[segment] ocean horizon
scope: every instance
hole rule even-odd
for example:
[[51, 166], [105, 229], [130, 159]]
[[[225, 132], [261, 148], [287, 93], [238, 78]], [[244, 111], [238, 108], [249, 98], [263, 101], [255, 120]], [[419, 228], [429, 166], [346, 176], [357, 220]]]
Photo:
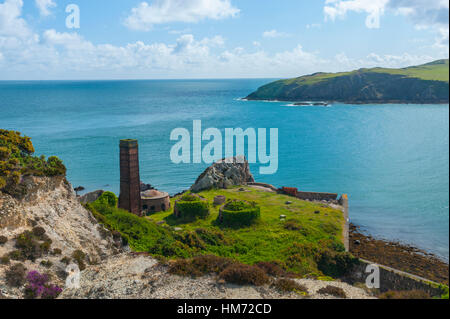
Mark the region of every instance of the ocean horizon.
[[37, 155], [59, 156], [68, 168], [67, 177], [74, 187], [84, 186], [87, 192], [102, 189], [119, 193], [119, 139], [134, 138], [139, 140], [141, 177], [143, 181], [172, 194], [188, 189], [209, 164], [173, 164], [170, 159], [170, 151], [175, 142], [170, 140], [170, 132], [176, 128], [185, 128], [192, 132], [193, 120], [202, 120], [203, 129], [214, 127], [222, 131], [226, 128], [279, 128], [279, 169], [275, 175], [259, 175], [259, 164], [251, 164], [251, 169], [257, 181], [283, 186], [297, 187], [303, 191], [346, 193], [350, 196], [350, 220], [374, 237], [406, 243], [433, 253], [448, 262], [449, 254], [449, 105], [390, 104], [386, 105], [350, 105], [335, 103], [328, 106], [294, 106], [288, 102], [246, 101], [242, 98], [273, 79], [193, 79], [189, 80], [126, 80], [0, 81], [0, 128], [19, 131], [32, 138]]

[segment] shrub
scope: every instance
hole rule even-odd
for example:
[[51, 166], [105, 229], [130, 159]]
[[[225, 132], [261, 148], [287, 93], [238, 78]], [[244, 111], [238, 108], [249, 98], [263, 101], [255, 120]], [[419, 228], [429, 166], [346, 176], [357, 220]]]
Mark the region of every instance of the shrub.
[[302, 229], [301, 225], [300, 225], [298, 220], [292, 219], [285, 221], [284, 227], [285, 229], [290, 230], [297, 231]]
[[12, 266], [5, 272], [5, 278], [8, 285], [14, 287], [18, 287], [22, 286], [25, 282], [26, 269], [24, 265], [19, 263]]
[[249, 226], [255, 222], [260, 216], [260, 207], [253, 202], [241, 201], [231, 201], [220, 209], [219, 222], [226, 226], [231, 227], [236, 227]]
[[250, 284], [252, 285], [259, 286], [269, 283], [270, 279], [264, 271], [260, 268], [255, 266], [251, 266], [247, 265], [234, 263], [229, 266], [223, 271], [220, 273], [219, 277], [227, 282], [242, 285]]
[[282, 279], [278, 279], [273, 285], [278, 291], [283, 292], [301, 292], [306, 293], [308, 292], [307, 288], [302, 285], [299, 284], [295, 281], [291, 279], [287, 279], [283, 278]]
[[3, 255], [5, 256], [0, 257], [0, 264], [4, 265], [8, 265], [10, 262], [10, 257], [7, 255]]
[[52, 254], [56, 256], [58, 256], [62, 254], [62, 250], [58, 248], [54, 248]]
[[42, 250], [41, 246], [31, 231], [26, 231], [16, 237], [16, 246], [20, 251], [23, 258], [33, 261], [42, 256]]
[[350, 254], [346, 252], [336, 252], [329, 250], [325, 250], [321, 255], [318, 264], [318, 269], [328, 276], [335, 278], [340, 278], [346, 275], [355, 265], [359, 263], [359, 260]]
[[174, 210], [177, 218], [182, 218], [186, 220], [194, 220], [198, 218], [202, 219], [206, 219], [209, 214], [209, 204], [206, 200], [202, 200], [200, 197], [190, 194], [185, 194], [180, 200], [176, 201]]
[[110, 207], [117, 207], [118, 203], [118, 199], [116, 195], [114, 193], [110, 192], [104, 192], [97, 200], [98, 203], [106, 205]]
[[60, 260], [60, 261], [65, 264], [67, 265], [70, 264], [71, 260], [72, 259], [66, 256], [64, 257]]
[[224, 243], [225, 241], [225, 237], [223, 233], [219, 230], [211, 230], [203, 228], [199, 228], [195, 230], [195, 231], [200, 238], [207, 244], [214, 246], [218, 246]]
[[47, 268], [49, 268], [54, 264], [49, 260], [44, 260], [40, 262], [40, 266], [41, 265]]
[[378, 298], [381, 299], [412, 299], [416, 300], [427, 299], [431, 299], [430, 295], [424, 291], [418, 290], [412, 290], [408, 291], [389, 291], [379, 295]]
[[25, 297], [28, 299], [34, 299], [38, 298], [45, 299], [56, 299], [63, 290], [59, 287], [49, 283], [49, 277], [45, 274], [41, 274], [36, 271], [32, 271], [28, 273], [26, 278], [28, 282], [25, 291]]
[[26, 189], [21, 183], [22, 176], [32, 175], [37, 176], [55, 176], [59, 175], [64, 176], [67, 171], [61, 160], [56, 157], [51, 157], [46, 161], [45, 156], [37, 157], [33, 156], [34, 150], [30, 137], [22, 136], [20, 132], [10, 131], [0, 129], [0, 189], [14, 196], [20, 196], [26, 194]]
[[276, 262], [259, 262], [255, 265], [260, 268], [266, 273], [271, 276], [278, 277], [278, 276], [282, 276], [286, 274], [285, 270]]
[[341, 288], [329, 285], [325, 287], [318, 290], [318, 293], [324, 295], [328, 295], [344, 299], [347, 298], [345, 291]]
[[4, 236], [0, 236], [0, 246], [1, 246], [7, 243], [8, 242], [8, 238]]
[[220, 273], [229, 266], [234, 263], [231, 259], [220, 257], [213, 255], [200, 255], [202, 256], [197, 256], [191, 259], [181, 259], [171, 263], [169, 267], [169, 273], [182, 276], [186, 276], [197, 277], [208, 274], [215, 273]]
[[13, 260], [20, 261], [25, 261], [25, 258], [23, 256], [21, 251], [19, 250], [15, 250], [9, 253], [9, 257]]
[[78, 264], [79, 268], [81, 271], [85, 269], [86, 267], [85, 263], [84, 262], [86, 258], [86, 254], [83, 251], [79, 250], [75, 250], [74, 252], [73, 250], [72, 256], [73, 260]]
[[34, 227], [32, 230], [33, 235], [38, 238], [43, 238], [43, 234], [44, 236], [46, 232], [44, 228], [40, 227]]
[[201, 249], [206, 249], [206, 246], [204, 242], [199, 235], [195, 232], [185, 232], [187, 233], [179, 234], [175, 234], [175, 239], [192, 248]]

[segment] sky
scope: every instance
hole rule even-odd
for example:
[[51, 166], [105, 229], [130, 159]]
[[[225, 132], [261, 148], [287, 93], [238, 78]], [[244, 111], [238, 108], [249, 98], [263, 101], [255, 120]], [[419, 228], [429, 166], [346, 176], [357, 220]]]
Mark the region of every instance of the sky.
[[443, 0], [119, 0], [0, 0], [0, 80], [131, 79], [266, 78], [286, 78], [319, 72], [340, 72], [365, 67], [402, 67], [421, 64], [448, 57], [449, 41], [449, 3]]

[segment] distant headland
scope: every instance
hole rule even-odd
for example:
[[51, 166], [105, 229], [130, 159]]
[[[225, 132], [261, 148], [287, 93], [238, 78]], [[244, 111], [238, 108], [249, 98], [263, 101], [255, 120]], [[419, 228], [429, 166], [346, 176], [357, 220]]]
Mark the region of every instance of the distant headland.
[[393, 103], [408, 104], [444, 104], [449, 103], [449, 59], [444, 59], [421, 65], [398, 69], [379, 68], [361, 69], [349, 72], [335, 73], [317, 73], [296, 78], [276, 81], [260, 87], [257, 91], [247, 96], [246, 100], [271, 100], [299, 102], [299, 106], [306, 101], [312, 105], [316, 102], [328, 103], [333, 102], [339, 102], [351, 104], [389, 104]]

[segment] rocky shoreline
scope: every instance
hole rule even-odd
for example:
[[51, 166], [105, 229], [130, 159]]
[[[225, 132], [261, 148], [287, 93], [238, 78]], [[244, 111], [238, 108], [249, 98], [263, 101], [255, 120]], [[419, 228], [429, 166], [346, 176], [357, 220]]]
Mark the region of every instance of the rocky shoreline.
[[449, 264], [443, 261], [436, 256], [412, 246], [407, 245], [375, 238], [369, 235], [363, 234], [359, 226], [350, 224], [350, 251], [354, 256], [384, 265], [390, 267], [443, 284], [449, 285]]

